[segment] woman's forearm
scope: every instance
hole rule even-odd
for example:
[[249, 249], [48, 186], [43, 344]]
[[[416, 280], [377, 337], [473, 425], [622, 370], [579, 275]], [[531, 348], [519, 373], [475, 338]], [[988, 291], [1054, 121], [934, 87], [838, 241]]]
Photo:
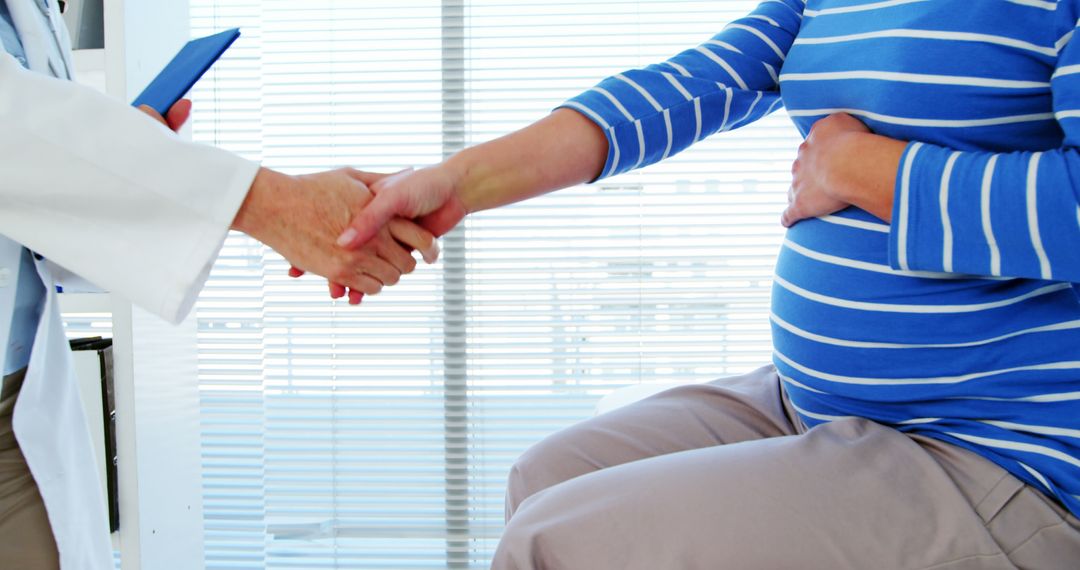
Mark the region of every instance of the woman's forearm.
[[608, 150], [608, 142], [600, 127], [577, 112], [567, 109], [558, 109], [548, 116], [525, 128], [497, 139], [464, 150], [447, 160], [443, 166], [449, 170], [455, 182], [455, 191], [468, 212], [489, 209], [520, 201], [555, 190], [590, 181], [599, 176], [606, 161]]
[[830, 158], [831, 170], [828, 190], [836, 198], [870, 213], [886, 222], [891, 222], [894, 197], [894, 189], [900, 161], [907, 143], [871, 133], [854, 132], [844, 134], [842, 140]]

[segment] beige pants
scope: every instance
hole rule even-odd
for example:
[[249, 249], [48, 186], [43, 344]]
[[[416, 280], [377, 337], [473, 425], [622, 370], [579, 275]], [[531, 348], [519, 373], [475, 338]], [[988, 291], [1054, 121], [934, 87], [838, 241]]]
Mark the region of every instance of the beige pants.
[[4, 378], [0, 395], [0, 568], [17, 570], [57, 570], [59, 566], [58, 553], [41, 496], [20, 450], [12, 429], [12, 417], [15, 403], [25, 374], [25, 370]]
[[1053, 501], [974, 453], [928, 438], [907, 435], [859, 418], [837, 421], [806, 431], [792, 412], [773, 368], [767, 367], [749, 374], [700, 385], [676, 388], [557, 433], [524, 453], [511, 472], [507, 502], [508, 524], [492, 565], [495, 569], [638, 570], [708, 569], [713, 570], [1080, 569], [1080, 522]]

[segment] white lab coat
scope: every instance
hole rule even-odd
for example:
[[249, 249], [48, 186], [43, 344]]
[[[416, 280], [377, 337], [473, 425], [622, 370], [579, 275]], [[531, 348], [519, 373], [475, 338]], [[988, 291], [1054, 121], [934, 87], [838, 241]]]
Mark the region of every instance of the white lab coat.
[[42, 320], [36, 334], [27, 374], [14, 412], [13, 429], [46, 505], [64, 570], [102, 570], [113, 568], [106, 507], [58, 309], [54, 281], [61, 267], [130, 299], [133, 303], [176, 323], [189, 311], [259, 166], [220, 150], [183, 141], [130, 106], [73, 83], [48, 77], [70, 67], [69, 40], [55, 1], [51, 0], [51, 22], [44, 22], [34, 0], [6, 0], [32, 71], [25, 71], [12, 57], [0, 51], [0, 351], [6, 351], [22, 245], [46, 257], [36, 267], [48, 291]]

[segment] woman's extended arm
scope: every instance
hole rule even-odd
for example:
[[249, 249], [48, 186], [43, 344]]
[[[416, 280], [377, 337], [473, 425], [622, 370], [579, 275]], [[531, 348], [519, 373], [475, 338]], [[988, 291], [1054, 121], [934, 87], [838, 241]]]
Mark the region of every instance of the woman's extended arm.
[[607, 141], [597, 125], [575, 112], [560, 108], [547, 117], [525, 128], [505, 136], [464, 150], [440, 164], [415, 171], [410, 170], [391, 175], [362, 173], [363, 180], [377, 196], [355, 219], [339, 240], [339, 245], [350, 247], [365, 243], [390, 219], [396, 216], [420, 220], [422, 225], [436, 235], [442, 235], [455, 226], [466, 214], [519, 201], [557, 189], [589, 181], [597, 177], [607, 154]]
[[681, 53], [663, 63], [615, 75], [568, 102], [550, 116], [518, 132], [466, 150], [437, 166], [391, 176], [369, 175], [368, 181], [377, 196], [341, 237], [340, 244], [348, 248], [360, 246], [393, 215], [420, 217], [424, 226], [437, 235], [447, 232], [469, 212], [496, 207], [590, 180], [607, 177], [663, 160], [716, 132], [736, 128], [768, 114], [779, 106], [778, 72], [801, 24], [804, 3], [800, 0], [766, 0], [748, 17], [735, 21], [706, 43]]

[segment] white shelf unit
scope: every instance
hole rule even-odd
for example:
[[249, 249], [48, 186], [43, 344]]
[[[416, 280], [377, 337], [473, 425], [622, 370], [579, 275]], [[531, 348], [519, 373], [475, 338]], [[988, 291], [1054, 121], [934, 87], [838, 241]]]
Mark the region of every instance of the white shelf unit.
[[[105, 314], [112, 318], [120, 516], [120, 530], [114, 536], [122, 570], [175, 568], [204, 569], [197, 376], [196, 327], [193, 317], [174, 327], [111, 293], [66, 293], [60, 296], [63, 312]], [[123, 101], [131, 101], [189, 38], [189, 0], [104, 0], [105, 49], [78, 50], [73, 54], [77, 80]]]

